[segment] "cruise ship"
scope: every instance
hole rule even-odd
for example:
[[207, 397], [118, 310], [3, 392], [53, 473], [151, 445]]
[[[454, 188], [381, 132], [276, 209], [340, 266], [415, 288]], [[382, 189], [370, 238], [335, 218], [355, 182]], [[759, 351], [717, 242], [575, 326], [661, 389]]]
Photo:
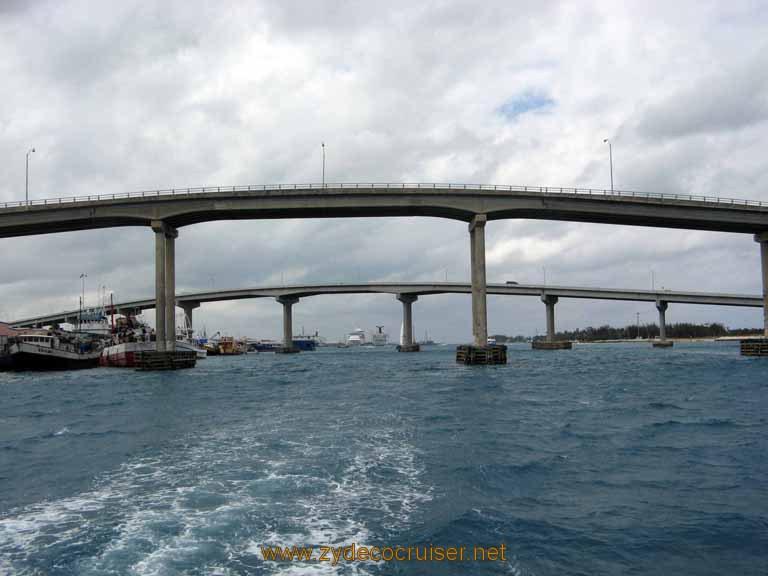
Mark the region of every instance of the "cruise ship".
[[371, 343], [375, 346], [384, 346], [388, 344], [388, 334], [383, 332], [384, 325], [376, 325], [377, 331], [373, 333], [371, 339]]
[[346, 342], [348, 346], [360, 346], [366, 343], [366, 339], [365, 332], [360, 328], [356, 329], [348, 334]]

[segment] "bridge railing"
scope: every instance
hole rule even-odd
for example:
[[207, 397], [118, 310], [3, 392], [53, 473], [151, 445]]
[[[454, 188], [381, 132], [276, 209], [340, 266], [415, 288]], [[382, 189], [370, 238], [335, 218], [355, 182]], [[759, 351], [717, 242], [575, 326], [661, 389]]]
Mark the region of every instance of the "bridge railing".
[[257, 192], [266, 192], [296, 190], [324, 190], [331, 191], [341, 189], [424, 189], [525, 192], [552, 195], [560, 195], [564, 194], [597, 197], [628, 197], [661, 200], [680, 200], [701, 202], [724, 205], [768, 207], [768, 202], [756, 200], [727, 198], [714, 196], [599, 189], [582, 188], [471, 184], [437, 183], [308, 183], [304, 184], [277, 184], [238, 186], [219, 186], [180, 188], [70, 197], [37, 199], [1, 203], [0, 207], [7, 208], [29, 206], [55, 206], [85, 202], [141, 198], [151, 199], [172, 196], [185, 196], [208, 193]]

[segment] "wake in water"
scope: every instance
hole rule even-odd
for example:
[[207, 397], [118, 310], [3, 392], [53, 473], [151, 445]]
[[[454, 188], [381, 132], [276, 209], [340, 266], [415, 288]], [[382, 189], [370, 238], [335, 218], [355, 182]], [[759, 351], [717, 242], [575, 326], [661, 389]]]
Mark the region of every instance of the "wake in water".
[[368, 573], [362, 564], [332, 567], [326, 564], [262, 562], [259, 546], [327, 546], [364, 545], [407, 527], [419, 505], [430, 500], [431, 488], [423, 484], [418, 454], [402, 429], [402, 422], [390, 421], [363, 429], [338, 431], [292, 440], [298, 433], [281, 422], [267, 431], [253, 427], [225, 428], [202, 438], [189, 438], [151, 457], [136, 458], [100, 479], [94, 489], [78, 496], [28, 506], [0, 518], [0, 569], [20, 575], [47, 574], [53, 565], [59, 574], [133, 574], [158, 576], [177, 573], [197, 574], [308, 573]]

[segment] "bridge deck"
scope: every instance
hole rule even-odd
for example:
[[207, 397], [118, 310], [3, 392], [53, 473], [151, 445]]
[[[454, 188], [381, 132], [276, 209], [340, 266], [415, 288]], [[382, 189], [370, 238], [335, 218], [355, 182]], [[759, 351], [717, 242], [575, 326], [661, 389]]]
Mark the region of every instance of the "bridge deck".
[[[323, 295], [368, 293], [425, 295], [436, 294], [471, 294], [470, 283], [437, 282], [433, 283], [383, 283], [335, 284], [284, 286], [208, 291], [176, 295], [177, 305], [232, 300], [287, 296], [304, 297]], [[660, 290], [634, 290], [542, 285], [506, 284], [490, 283], [487, 289], [488, 294], [501, 295], [540, 296], [544, 294], [566, 298], [597, 299], [612, 300], [681, 303], [690, 304], [756, 307], [762, 307], [763, 301], [760, 295], [722, 294]], [[77, 318], [78, 310], [63, 312], [19, 320], [9, 323], [15, 328], [63, 321], [67, 318]], [[115, 303], [116, 310], [143, 310], [155, 307], [154, 298]]]
[[768, 230], [768, 202], [701, 196], [567, 188], [441, 184], [354, 184], [318, 184], [233, 187], [214, 187], [36, 200], [29, 203], [7, 203], [0, 205], [0, 237], [8, 237], [122, 226], [149, 226], [152, 220], [163, 220], [171, 226], [180, 227], [212, 220], [243, 219], [420, 216], [437, 217], [468, 221], [476, 214], [485, 214], [488, 219], [527, 218], [720, 231], [756, 234]]

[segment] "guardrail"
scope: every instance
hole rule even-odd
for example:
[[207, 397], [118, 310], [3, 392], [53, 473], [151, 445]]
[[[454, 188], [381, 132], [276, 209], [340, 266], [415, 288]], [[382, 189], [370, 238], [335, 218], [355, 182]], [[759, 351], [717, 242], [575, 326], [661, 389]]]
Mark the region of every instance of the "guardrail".
[[709, 196], [614, 190], [579, 188], [468, 184], [433, 183], [309, 183], [307, 184], [287, 184], [182, 188], [146, 191], [109, 194], [40, 199], [2, 203], [0, 207], [5, 208], [28, 206], [46, 206], [85, 202], [139, 198], [163, 198], [169, 196], [182, 196], [206, 193], [227, 192], [262, 192], [304, 189], [318, 190], [383, 188], [388, 189], [437, 189], [460, 190], [526, 192], [555, 195], [564, 194], [587, 195], [597, 197], [631, 197], [664, 200], [684, 200], [710, 203], [718, 205], [730, 205], [768, 207], [768, 202], [756, 200], [726, 198]]

